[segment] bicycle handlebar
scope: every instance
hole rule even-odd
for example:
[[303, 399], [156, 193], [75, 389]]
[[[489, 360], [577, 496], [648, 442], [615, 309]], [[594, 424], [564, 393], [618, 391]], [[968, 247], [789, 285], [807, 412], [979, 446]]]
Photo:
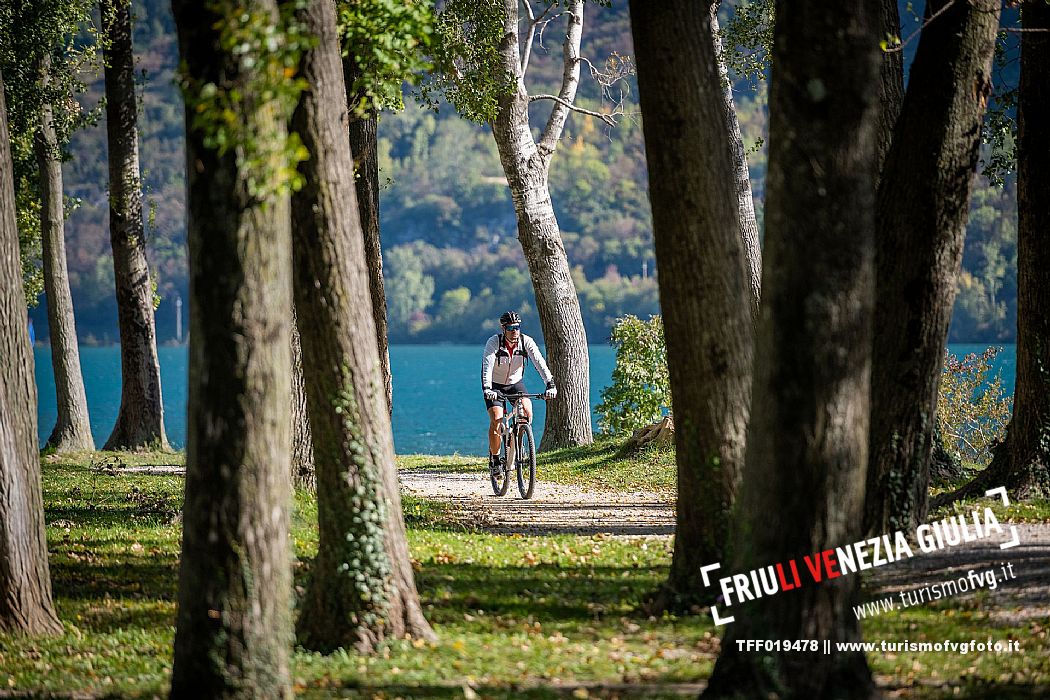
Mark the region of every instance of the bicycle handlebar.
[[524, 398], [532, 398], [542, 400], [544, 400], [545, 393], [533, 394], [504, 394], [503, 392], [496, 390], [495, 392], [497, 396], [504, 400], [514, 400]]

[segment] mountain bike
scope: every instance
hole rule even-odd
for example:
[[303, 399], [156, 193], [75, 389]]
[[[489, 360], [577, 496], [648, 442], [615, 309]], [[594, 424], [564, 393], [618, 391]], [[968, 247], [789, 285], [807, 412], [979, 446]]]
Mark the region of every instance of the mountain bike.
[[[515, 471], [520, 495], [522, 499], [532, 498], [535, 484], [536, 468], [536, 457], [534, 437], [530, 422], [523, 413], [523, 399], [528, 398], [543, 400], [545, 394], [506, 394], [496, 392], [504, 407], [504, 415], [500, 422], [501, 444], [500, 452], [505, 468], [501, 474], [490, 474], [490, 480], [494, 494], [498, 496], [505, 495], [509, 487], [511, 469]], [[512, 409], [507, 411], [507, 402], [512, 404]]]

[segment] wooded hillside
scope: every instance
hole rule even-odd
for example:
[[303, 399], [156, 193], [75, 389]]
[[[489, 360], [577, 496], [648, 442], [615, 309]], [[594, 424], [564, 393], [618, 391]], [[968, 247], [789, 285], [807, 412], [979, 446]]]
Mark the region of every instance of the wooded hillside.
[[[405, 112], [382, 115], [379, 128], [382, 233], [392, 342], [476, 342], [495, 327], [495, 318], [506, 308], [519, 308], [531, 333], [540, 336], [528, 274], [515, 234], [514, 210], [488, 128], [467, 122], [450, 107], [430, 111], [407, 96]], [[628, 312], [643, 317], [659, 311], [642, 133], [636, 91], [627, 98], [627, 115], [614, 128], [579, 114], [570, 117], [549, 183], [591, 342], [605, 342], [613, 319]], [[175, 338], [175, 298], [188, 299], [182, 101], [176, 82], [177, 48], [170, 4], [164, 0], [135, 1], [135, 46], [141, 97], [140, 144], [148, 217], [149, 252], [161, 300], [157, 312], [157, 333], [161, 343]], [[950, 341], [1013, 342], [1016, 315], [1016, 194], [1013, 176], [999, 189], [980, 176], [976, 181]], [[80, 336], [87, 344], [116, 342], [118, 336], [107, 215], [105, 121], [75, 134], [65, 166], [67, 193], [79, 201], [67, 226], [70, 277]], [[760, 226], [764, 194], [766, 117], [765, 82], [755, 91], [743, 80], [737, 86], [736, 103], [749, 160]], [[610, 9], [588, 4], [582, 54], [600, 66], [611, 55], [633, 55], [626, 3], [615, 2]], [[553, 86], [560, 77], [560, 49], [555, 38], [547, 43], [553, 55], [536, 54], [529, 74], [537, 86]], [[580, 105], [594, 110], [601, 106], [600, 91], [583, 71]], [[86, 107], [94, 106], [103, 93], [100, 68], [83, 100]], [[39, 338], [47, 338], [47, 316], [40, 304], [31, 311]], [[534, 125], [546, 117], [540, 103], [534, 104]], [[906, 35], [915, 15], [901, 11]]]

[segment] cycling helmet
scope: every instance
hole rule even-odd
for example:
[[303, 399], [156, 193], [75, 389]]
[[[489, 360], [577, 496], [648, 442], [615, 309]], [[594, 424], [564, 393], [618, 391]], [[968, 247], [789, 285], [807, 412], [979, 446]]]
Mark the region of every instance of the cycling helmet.
[[513, 311], [505, 311], [500, 317], [499, 321], [502, 326], [513, 324], [520, 324], [521, 320], [520, 315]]

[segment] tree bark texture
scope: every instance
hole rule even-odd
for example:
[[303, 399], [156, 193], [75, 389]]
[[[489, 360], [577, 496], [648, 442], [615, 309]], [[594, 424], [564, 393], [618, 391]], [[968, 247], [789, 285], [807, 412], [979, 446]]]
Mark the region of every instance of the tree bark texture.
[[[42, 108], [39, 128], [35, 135], [34, 146], [38, 164], [41, 205], [42, 258], [52, 362], [55, 379], [57, 406], [57, 420], [47, 442], [48, 446], [59, 452], [94, 449], [86, 398], [81, 370], [73, 304], [70, 290], [64, 239], [64, 194], [59, 145], [54, 125], [53, 105], [45, 102]], [[50, 81], [51, 59], [46, 55], [38, 68], [42, 87], [46, 88]]]
[[743, 468], [751, 384], [752, 334], [752, 303], [758, 290], [750, 285], [752, 260], [739, 221], [739, 164], [734, 157], [732, 106], [727, 107], [712, 26], [713, 16], [702, 4], [681, 0], [655, 3], [633, 0], [631, 12], [645, 138], [660, 289], [673, 398], [678, 486], [676, 536], [670, 576], [652, 608], [685, 611], [711, 600], [701, 581], [701, 566], [722, 560], [729, 531], [729, 514]]
[[104, 42], [106, 103], [110, 199], [110, 235], [113, 257], [121, 352], [121, 403], [116, 423], [104, 449], [109, 450], [147, 448], [169, 449], [164, 428], [160, 370], [157, 349], [151, 278], [147, 257], [142, 212], [142, 199], [138, 151], [137, 106], [135, 93], [131, 9], [131, 0], [101, 0], [100, 4]]
[[[189, 387], [186, 492], [171, 697], [175, 698], [291, 698], [289, 659], [292, 640], [289, 527], [291, 418], [290, 411], [290, 218], [287, 195], [277, 194], [276, 173], [241, 165], [234, 148], [222, 155], [205, 145], [205, 134], [193, 126], [193, 108], [188, 102], [186, 115], [190, 308]], [[275, 99], [258, 93], [259, 69], [221, 47], [220, 30], [229, 19], [188, 0], [172, 2], [186, 76], [193, 86], [214, 83], [241, 93], [238, 116], [248, 138], [283, 139], [287, 116]], [[277, 26], [279, 19], [275, 1], [255, 0], [244, 9]]]
[[[892, 143], [895, 125], [899, 116], [904, 97], [903, 50], [882, 51], [879, 69], [879, 106], [876, 136], [876, 174], [881, 173]], [[881, 37], [899, 36], [901, 31], [900, 15], [897, 0], [879, 0], [879, 20]]]
[[352, 53], [342, 59], [345, 86], [347, 90], [347, 105], [350, 117], [349, 128], [350, 149], [354, 157], [354, 169], [356, 192], [364, 241], [366, 261], [378, 349], [387, 400], [388, 412], [392, 414], [392, 379], [389, 356], [386, 301], [384, 283], [379, 215], [379, 176], [377, 138], [378, 117], [374, 109], [370, 108], [365, 116], [357, 115], [354, 110], [361, 96], [353, 93], [353, 87], [360, 74]]
[[[777, 3], [770, 97], [770, 148], [762, 309], [757, 339], [753, 399], [744, 478], [740, 488], [732, 570], [715, 572], [718, 577], [765, 567], [853, 542], [860, 537], [867, 446], [874, 282], [874, 226], [876, 93], [869, 88], [878, 78], [878, 28], [875, 2], [832, 4], [814, 1]], [[860, 640], [859, 624], [850, 606], [856, 596], [858, 577], [848, 576], [721, 609], [723, 615], [732, 615], [705, 697], [866, 698], [876, 695], [864, 653], [743, 652], [738, 650], [736, 639], [824, 639], [835, 643]]]
[[[909, 85], [879, 184], [877, 198], [877, 279], [876, 330], [872, 379], [872, 422], [865, 527], [872, 534], [912, 528], [925, 516], [928, 506], [929, 465], [940, 371], [963, 249], [971, 184], [978, 158], [981, 124], [990, 88], [991, 63], [999, 14], [997, 0], [957, 1], [924, 28], [909, 78]], [[927, 15], [938, 12], [948, 0], [928, 3]]]
[[290, 336], [291, 340], [291, 358], [292, 422], [292, 447], [291, 458], [293, 483], [295, 487], [312, 491], [316, 491], [316, 480], [312, 436], [310, 427], [305, 384], [303, 373], [301, 343], [296, 316], [294, 313]]
[[1025, 31], [1021, 36], [1020, 74], [1018, 108], [1018, 141], [1017, 366], [1013, 413], [1005, 442], [999, 446], [989, 467], [970, 483], [944, 500], [984, 494], [985, 490], [1005, 485], [1016, 497], [1050, 496], [1050, 196], [1050, 128], [1050, 85], [1045, 77], [1050, 61], [1050, 6], [1038, 0], [1030, 0], [1022, 5], [1022, 21]]
[[54, 609], [48, 563], [37, 437], [36, 393], [32, 353], [26, 324], [27, 310], [23, 291], [12, 166], [3, 79], [0, 75], [0, 632], [11, 634], [60, 634], [63, 628]]
[[1029, 0], [1022, 7], [1022, 21], [1026, 32], [1022, 34], [1018, 118], [1018, 228], [1017, 371], [1013, 413], [1006, 443], [999, 461], [1009, 463], [991, 472], [999, 479], [989, 487], [1005, 485], [1019, 497], [1050, 496], [1050, 195], [1050, 83], [1047, 79], [1047, 69], [1050, 64], [1050, 7], [1044, 2]]
[[[519, 53], [518, 0], [505, 0], [505, 35], [501, 47], [504, 67], [516, 80], [513, 92], [499, 99], [499, 112], [491, 127], [515, 207], [518, 235], [529, 270], [546, 347], [548, 363], [558, 386], [558, 397], [548, 404], [540, 450], [593, 443], [589, 393], [589, 356], [578, 296], [572, 279], [564, 245], [552, 205], [548, 183], [549, 166], [569, 110], [556, 102], [539, 143], [534, 140], [529, 123], [529, 97], [525, 88]], [[559, 97], [569, 104], [574, 100], [580, 72], [579, 52], [583, 26], [584, 4], [582, 0], [572, 0], [565, 7], [569, 25], [563, 49], [567, 57]]]
[[759, 316], [761, 292], [761, 246], [747, 159], [733, 96], [733, 85], [722, 57], [722, 48], [717, 17], [717, 11], [721, 1], [711, 4], [710, 33], [712, 37], [720, 81], [723, 91], [723, 108], [727, 131], [731, 144], [735, 171], [739, 234], [746, 255], [749, 292], [749, 303], [753, 321], [757, 324]]
[[291, 122], [311, 156], [299, 166], [306, 185], [292, 197], [296, 310], [300, 329], [318, 488], [319, 549], [302, 602], [297, 631], [299, 641], [308, 649], [327, 652], [343, 647], [370, 653], [386, 637], [434, 638], [433, 632], [424, 618], [414, 580], [403, 521], [390, 422], [377, 347], [372, 305], [359, 302], [369, 297], [364, 245], [353, 179], [353, 160], [347, 135], [347, 110], [333, 0], [311, 0], [297, 17], [319, 43], [304, 54], [300, 73], [308, 83]]

